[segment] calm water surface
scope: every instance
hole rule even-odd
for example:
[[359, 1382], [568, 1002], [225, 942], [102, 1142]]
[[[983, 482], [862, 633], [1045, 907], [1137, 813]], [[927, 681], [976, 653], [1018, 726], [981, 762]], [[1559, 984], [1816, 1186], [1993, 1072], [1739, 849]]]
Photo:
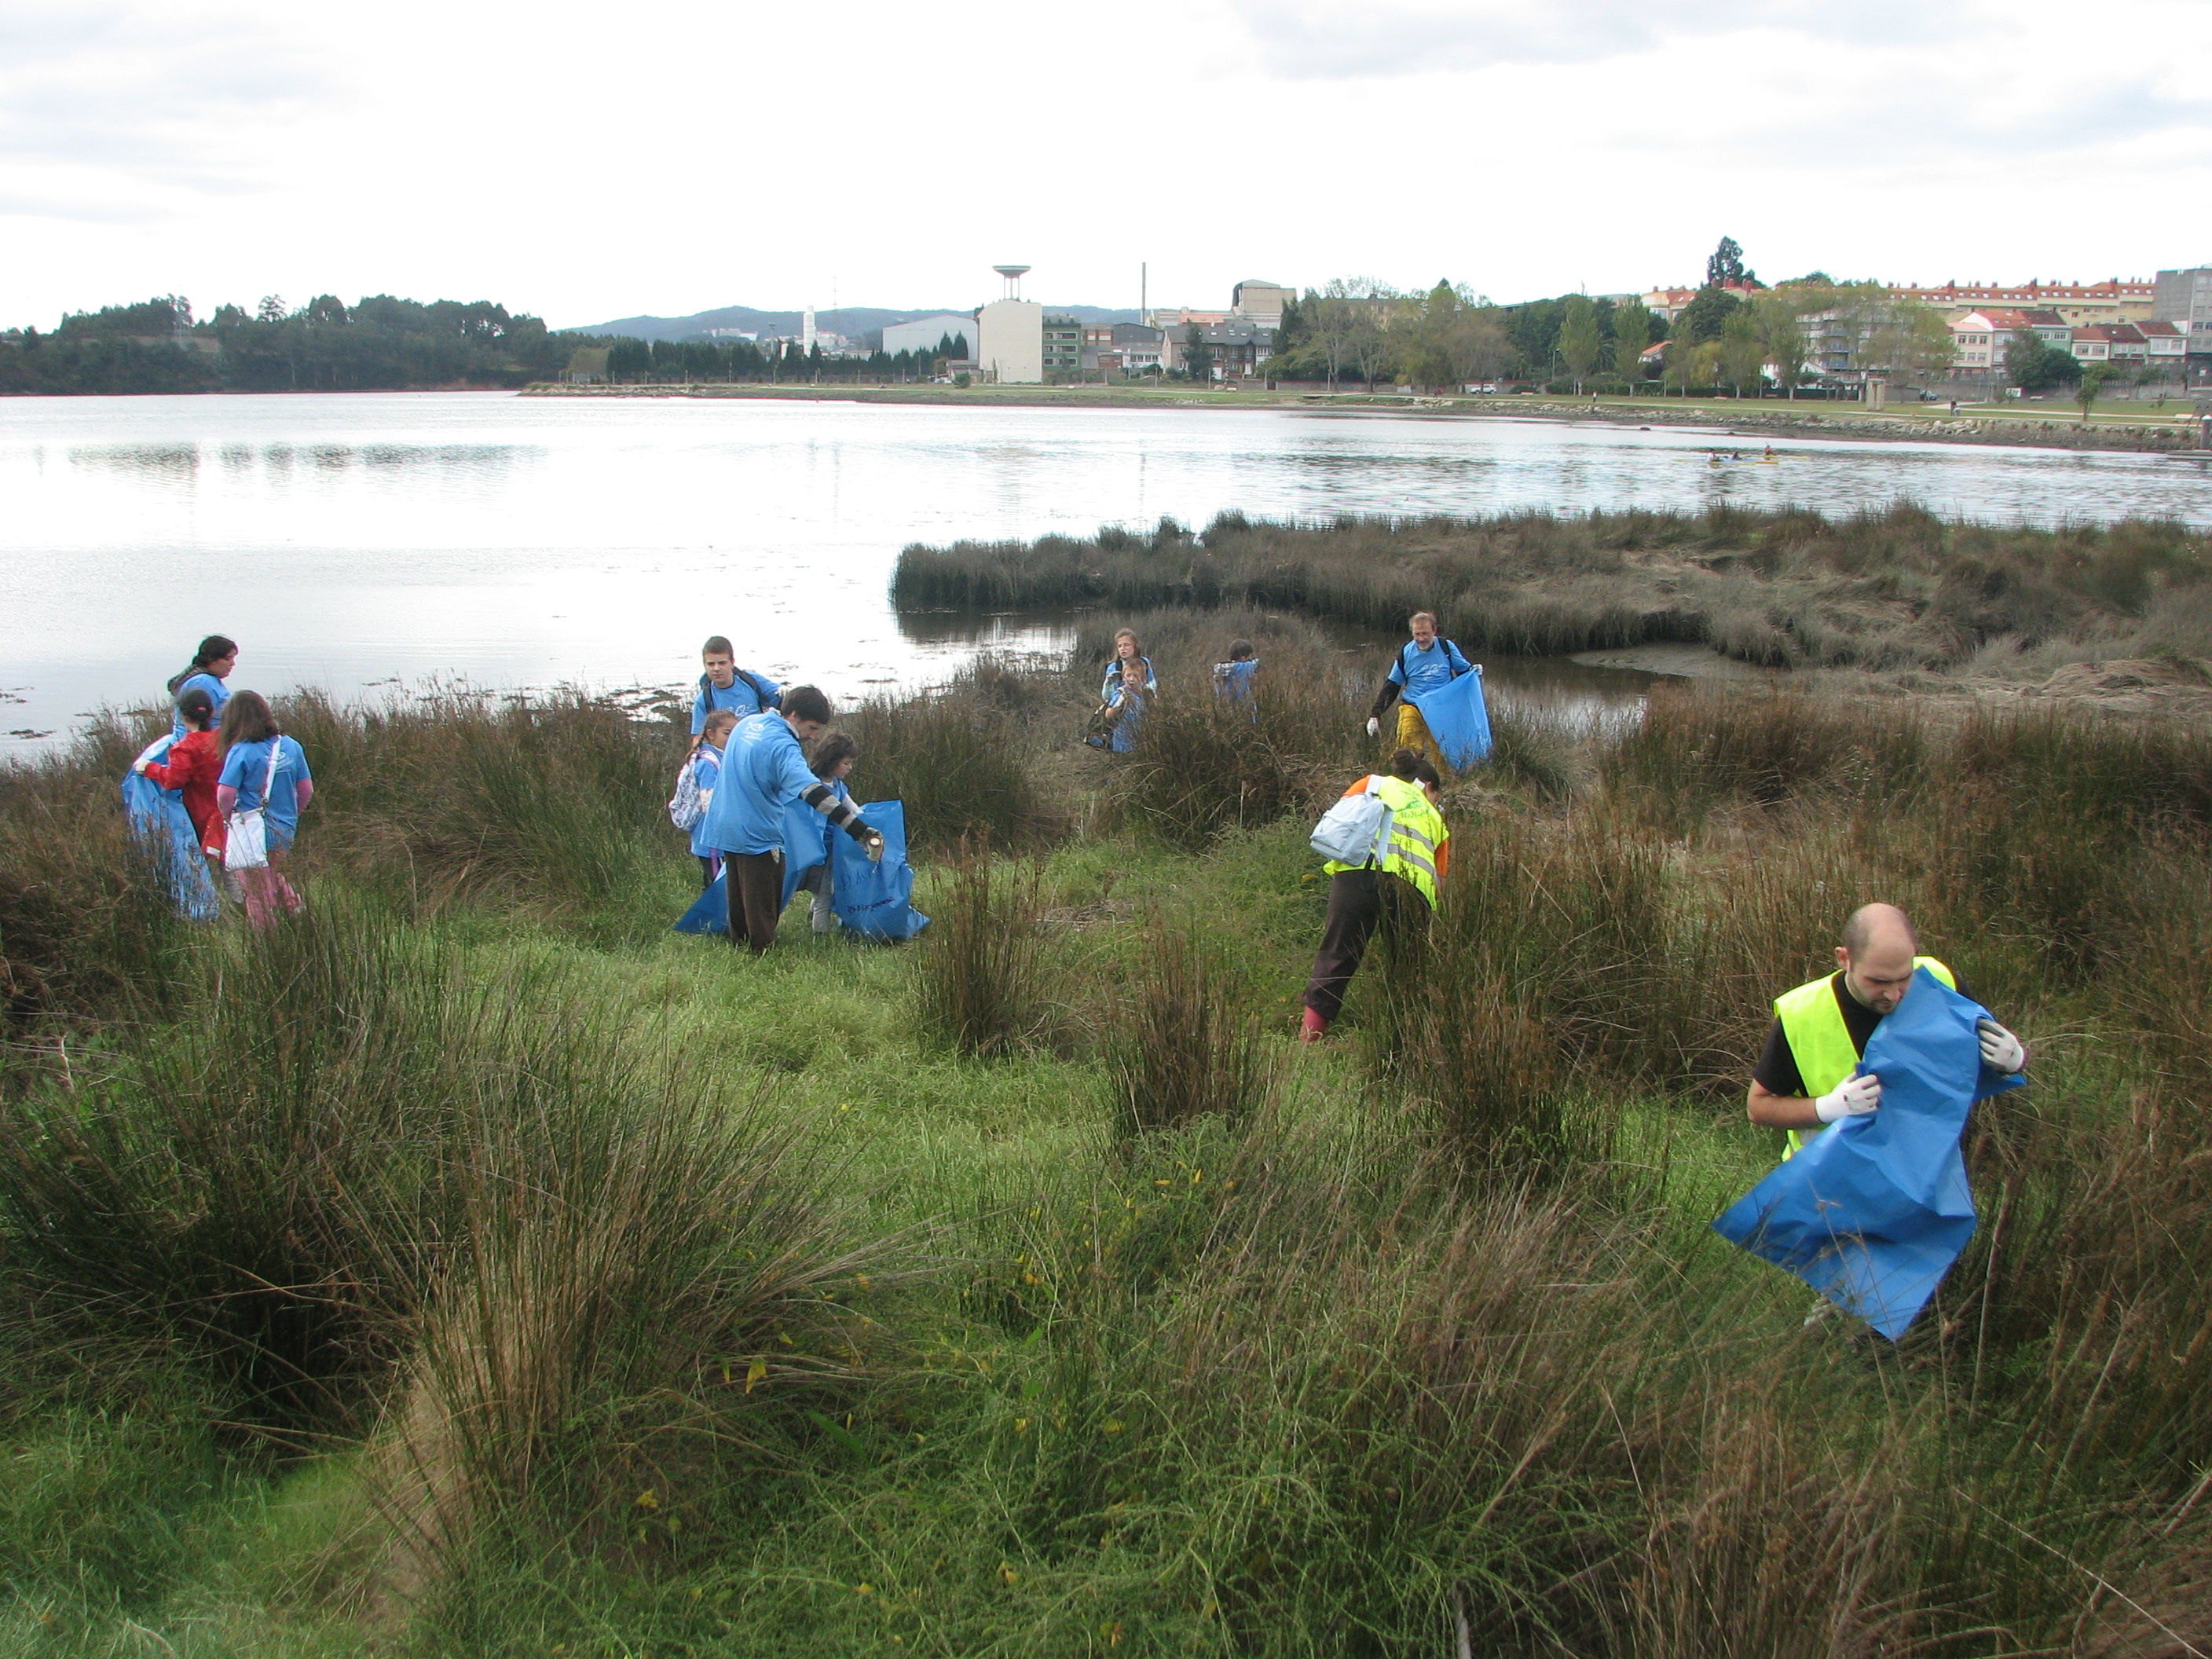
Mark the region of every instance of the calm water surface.
[[[0, 749], [30, 750], [65, 734], [94, 708], [150, 702], [203, 633], [227, 632], [245, 647], [233, 686], [320, 685], [345, 696], [441, 678], [490, 685], [658, 686], [696, 677], [699, 639], [727, 632], [749, 665], [846, 696], [939, 675], [981, 641], [1038, 647], [1066, 641], [1068, 630], [1018, 619], [963, 624], [893, 617], [885, 588], [897, 550], [908, 541], [1019, 538], [1172, 516], [1197, 526], [1230, 507], [1259, 516], [1804, 503], [1832, 513], [1911, 497], [1942, 514], [2043, 524], [2153, 514], [2212, 523], [2212, 481], [2200, 463], [1979, 447], [1776, 440], [1783, 465], [1705, 467], [1710, 433], [1532, 422], [1251, 410], [1140, 410], [732, 402], [559, 400], [450, 393], [0, 400], [0, 575], [9, 608], [0, 654]], [[1528, 694], [1633, 697], [1639, 678], [1593, 674], [1540, 684], [1523, 671]], [[1510, 692], [1515, 670], [1498, 665], [1492, 682]]]

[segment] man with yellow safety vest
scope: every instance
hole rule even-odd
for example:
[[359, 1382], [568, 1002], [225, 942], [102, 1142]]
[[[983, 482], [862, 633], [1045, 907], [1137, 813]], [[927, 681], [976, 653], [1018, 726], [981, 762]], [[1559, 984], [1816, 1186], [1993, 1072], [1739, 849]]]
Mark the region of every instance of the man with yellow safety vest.
[[[1829, 1124], [1879, 1110], [1882, 1088], [1878, 1076], [1856, 1074], [1866, 1046], [1880, 1021], [1899, 1006], [1919, 967], [1954, 989], [1961, 989], [1949, 968], [1934, 957], [1919, 955], [1916, 933], [1905, 911], [1893, 905], [1875, 902], [1859, 908], [1848, 921], [1835, 953], [1838, 971], [1802, 985], [1775, 1000], [1776, 1019], [1748, 1089], [1747, 1114], [1753, 1123], [1789, 1131], [1785, 1159]], [[2027, 1065], [2027, 1053], [2019, 1038], [1992, 1019], [1984, 1018], [1977, 1026], [1983, 1060], [1995, 1071], [2018, 1074]]]
[[1449, 830], [1433, 801], [1441, 781], [1436, 768], [1408, 748], [1395, 752], [1386, 772], [1361, 778], [1345, 792], [1346, 800], [1364, 794], [1376, 795], [1389, 810], [1387, 829], [1369, 856], [1361, 860], [1331, 860], [1325, 866], [1332, 878], [1323, 934], [1304, 997], [1300, 1041], [1318, 1041], [1340, 1011], [1345, 995], [1378, 925], [1402, 946], [1423, 936], [1449, 860]]

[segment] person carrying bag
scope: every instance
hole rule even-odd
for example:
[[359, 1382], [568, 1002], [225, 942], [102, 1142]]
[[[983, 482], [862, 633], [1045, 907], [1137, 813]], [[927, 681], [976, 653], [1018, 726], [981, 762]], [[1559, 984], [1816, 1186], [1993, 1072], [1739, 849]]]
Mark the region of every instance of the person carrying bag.
[[282, 756], [282, 741], [270, 741], [268, 758], [257, 805], [228, 814], [224, 860], [225, 869], [234, 872], [266, 869], [270, 864], [266, 821], [267, 803], [274, 788], [276, 775]]
[[283, 915], [297, 914], [304, 905], [276, 866], [292, 846], [300, 815], [314, 792], [305, 752], [295, 740], [282, 733], [265, 699], [253, 691], [239, 691], [227, 703], [222, 722], [224, 757], [216, 800], [227, 822], [224, 868], [238, 880], [250, 924], [258, 928], [271, 926]]

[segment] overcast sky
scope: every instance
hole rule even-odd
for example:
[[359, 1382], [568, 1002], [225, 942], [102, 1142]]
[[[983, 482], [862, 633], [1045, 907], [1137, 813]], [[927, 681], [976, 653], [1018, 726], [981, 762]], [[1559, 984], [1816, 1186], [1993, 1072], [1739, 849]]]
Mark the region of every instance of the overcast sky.
[[2106, 0], [2089, 11], [2038, 0], [1146, 0], [1081, 9], [1006, 0], [769, 7], [647, 0], [587, 10], [457, 0], [358, 5], [0, 2], [0, 324], [50, 326], [63, 311], [179, 291], [201, 312], [264, 295], [491, 298], [562, 325], [727, 305], [969, 306], [995, 293], [993, 262], [1030, 262], [1030, 298], [1133, 306], [1145, 260], [1153, 302], [1222, 305], [1240, 277], [1308, 284], [1358, 271], [1405, 285], [1459, 279], [1500, 300], [1693, 281], [1724, 232], [1769, 281], [1813, 269], [1893, 280], [2094, 278], [2212, 259], [2212, 0]]

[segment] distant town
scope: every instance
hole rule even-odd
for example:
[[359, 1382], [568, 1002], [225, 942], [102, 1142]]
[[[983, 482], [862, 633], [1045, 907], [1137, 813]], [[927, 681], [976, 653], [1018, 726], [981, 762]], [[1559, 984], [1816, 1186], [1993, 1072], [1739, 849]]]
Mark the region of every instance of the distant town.
[[0, 392], [354, 390], [564, 382], [586, 386], [760, 381], [1048, 386], [1154, 383], [1336, 391], [1390, 386], [1462, 395], [1538, 389], [1553, 394], [1844, 398], [1878, 406], [1897, 395], [1983, 400], [2008, 397], [2199, 395], [2212, 391], [2212, 264], [2159, 270], [2152, 278], [1924, 284], [1834, 278], [1820, 270], [1768, 284], [1746, 266], [1738, 244], [1723, 237], [1698, 283], [1500, 304], [1459, 283], [1404, 291], [1370, 279], [1342, 277], [1305, 287], [1254, 277], [1233, 283], [1223, 307], [1152, 304], [1141, 272], [1136, 307], [1054, 307], [1024, 297], [1028, 264], [996, 265], [997, 296], [963, 310], [757, 313], [734, 307], [682, 319], [641, 317], [562, 331], [498, 305], [367, 297], [349, 307], [329, 294], [298, 307], [269, 295], [252, 310], [226, 304], [204, 320], [177, 295], [69, 315], [49, 334], [31, 327], [0, 332]]

